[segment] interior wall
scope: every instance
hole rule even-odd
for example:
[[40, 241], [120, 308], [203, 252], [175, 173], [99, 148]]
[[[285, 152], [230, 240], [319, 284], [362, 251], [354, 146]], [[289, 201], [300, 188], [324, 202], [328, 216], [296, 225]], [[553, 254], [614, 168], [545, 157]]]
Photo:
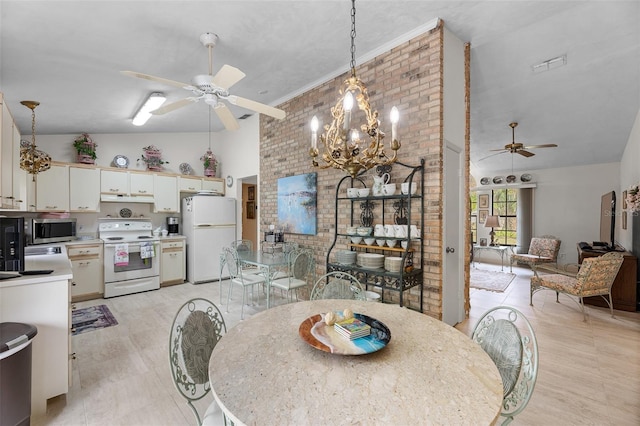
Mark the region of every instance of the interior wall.
[[[638, 111], [634, 125], [632, 128], [627, 144], [620, 163], [620, 190], [616, 191], [619, 196], [632, 185], [636, 185], [640, 183], [640, 167], [637, 166], [640, 164], [640, 111]], [[618, 232], [620, 244], [630, 250], [632, 249], [633, 233], [635, 232], [640, 233], [640, 230], [634, 230], [632, 216], [632, 212], [628, 211], [627, 221], [628, 225], [626, 230], [622, 230], [620, 226], [617, 231]], [[635, 250], [640, 249], [640, 247], [634, 247]], [[617, 224], [621, 222], [617, 220]]]
[[[441, 175], [442, 171], [441, 92], [442, 79], [440, 58], [442, 47], [440, 27], [401, 44], [356, 67], [357, 76], [368, 86], [371, 106], [379, 112], [382, 129], [390, 136], [389, 110], [395, 105], [399, 108], [398, 138], [402, 144], [398, 157], [399, 161], [411, 165], [418, 165], [420, 157], [426, 160], [425, 187], [425, 226], [423, 230], [425, 254], [423, 299], [425, 312], [436, 317], [441, 315], [442, 260], [441, 255]], [[309, 155], [310, 139], [309, 123], [313, 115], [317, 115], [322, 126], [331, 123], [330, 109], [334, 106], [339, 95], [338, 91], [348, 74], [346, 69], [344, 74], [318, 86], [280, 105], [288, 114], [286, 119], [281, 121], [261, 115], [260, 148], [260, 232], [271, 223], [277, 224], [277, 178], [317, 171], [317, 236], [286, 234], [285, 239], [315, 250], [316, 274], [326, 273], [326, 251], [333, 243], [336, 226], [335, 194], [338, 181], [345, 176], [345, 172], [334, 169], [313, 169]], [[390, 181], [399, 184], [404, 180], [407, 168], [393, 166]], [[405, 292], [405, 303], [415, 308], [419, 300], [418, 288]], [[338, 212], [338, 227], [344, 229], [351, 220], [350, 214], [344, 209]], [[334, 249], [346, 249], [346, 239], [340, 239]], [[372, 184], [372, 170], [363, 178], [368, 187]], [[397, 300], [397, 291], [385, 295], [385, 300]], [[412, 224], [419, 221], [412, 216]], [[356, 211], [357, 224], [360, 211]]]

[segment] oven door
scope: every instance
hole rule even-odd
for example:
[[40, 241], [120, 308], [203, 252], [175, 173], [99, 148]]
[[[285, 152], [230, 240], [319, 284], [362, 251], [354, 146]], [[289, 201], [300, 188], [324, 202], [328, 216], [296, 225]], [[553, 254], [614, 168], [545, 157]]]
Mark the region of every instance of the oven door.
[[[151, 243], [153, 255], [152, 257], [144, 257], [142, 247], [147, 243], [107, 244], [104, 245], [104, 270], [105, 282], [113, 282], [129, 280], [154, 276], [159, 276], [159, 265], [160, 261], [158, 257], [160, 253], [159, 246], [159, 242], [155, 241]], [[120, 250], [116, 259], [116, 247], [127, 250]]]

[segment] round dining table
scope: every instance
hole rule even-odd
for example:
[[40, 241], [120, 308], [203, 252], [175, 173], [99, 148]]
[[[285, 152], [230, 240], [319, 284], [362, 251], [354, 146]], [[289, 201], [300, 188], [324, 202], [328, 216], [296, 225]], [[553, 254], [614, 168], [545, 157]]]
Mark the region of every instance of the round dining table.
[[[424, 424], [435, 425], [493, 425], [499, 417], [503, 395], [502, 381], [497, 368], [488, 355], [466, 335], [454, 328], [427, 315], [391, 304], [349, 300], [317, 300], [286, 304], [262, 312], [237, 324], [218, 343], [212, 353], [209, 365], [209, 377], [215, 400], [226, 415], [236, 425], [326, 425], [359, 424], [394, 425]], [[317, 321], [319, 326], [326, 327], [318, 315], [330, 312], [340, 313], [347, 309], [377, 321], [387, 327], [391, 339], [384, 345], [359, 355], [340, 355], [309, 336], [310, 327]]]

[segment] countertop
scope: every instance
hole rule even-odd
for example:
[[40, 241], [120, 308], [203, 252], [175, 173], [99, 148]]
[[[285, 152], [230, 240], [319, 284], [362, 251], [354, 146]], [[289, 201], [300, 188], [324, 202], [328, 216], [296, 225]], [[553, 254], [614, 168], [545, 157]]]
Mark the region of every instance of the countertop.
[[0, 281], [0, 288], [6, 288], [21, 285], [37, 284], [38, 283], [72, 279], [72, 272], [71, 263], [68, 258], [66, 248], [64, 243], [52, 244], [42, 245], [42, 247], [48, 247], [61, 246], [61, 253], [48, 255], [43, 255], [25, 256], [25, 262], [26, 270], [53, 270], [52, 274], [21, 276], [17, 278], [4, 280]]

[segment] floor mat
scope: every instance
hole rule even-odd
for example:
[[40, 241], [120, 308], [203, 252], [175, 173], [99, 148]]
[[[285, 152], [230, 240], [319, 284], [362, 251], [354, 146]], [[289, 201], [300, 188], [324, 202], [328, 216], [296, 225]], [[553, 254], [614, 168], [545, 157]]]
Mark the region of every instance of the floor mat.
[[483, 270], [476, 269], [472, 267], [470, 273], [470, 287], [480, 289], [497, 292], [503, 292], [508, 287], [515, 277], [516, 275], [512, 273], [506, 273], [497, 271]]
[[119, 324], [106, 305], [98, 305], [92, 307], [77, 309], [72, 312], [72, 320], [73, 330], [72, 334], [75, 335]]

